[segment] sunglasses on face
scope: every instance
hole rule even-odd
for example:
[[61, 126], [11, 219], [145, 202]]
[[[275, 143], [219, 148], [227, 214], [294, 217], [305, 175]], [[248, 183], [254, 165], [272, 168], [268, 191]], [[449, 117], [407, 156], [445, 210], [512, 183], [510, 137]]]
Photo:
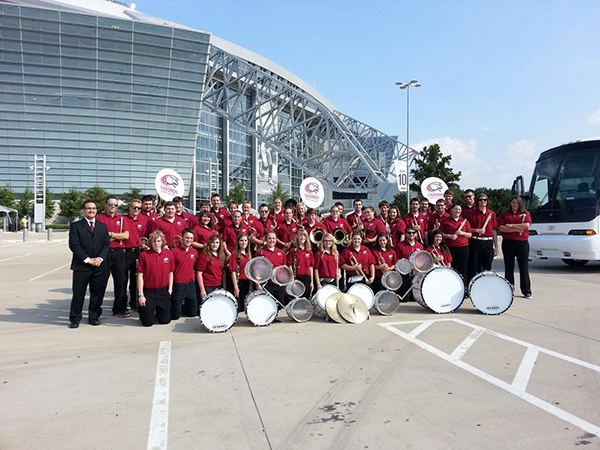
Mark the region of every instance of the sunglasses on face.
[[411, 235], [417, 234], [415, 233], [417, 232], [409, 231], [411, 232], [407, 232], [406, 234]]
[[118, 206], [118, 204], [116, 203], [108, 203], [107, 206], [114, 207]]
[[488, 201], [488, 199], [486, 198], [481, 198], [477, 201]]
[[141, 210], [141, 207], [135, 206], [131, 206], [130, 208], [134, 210]]

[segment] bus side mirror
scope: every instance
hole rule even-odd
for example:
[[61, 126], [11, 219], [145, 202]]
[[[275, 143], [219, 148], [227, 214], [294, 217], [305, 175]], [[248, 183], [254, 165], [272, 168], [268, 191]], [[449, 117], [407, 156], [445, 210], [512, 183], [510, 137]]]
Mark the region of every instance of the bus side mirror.
[[523, 178], [520, 174], [513, 182], [511, 190], [512, 195], [517, 195], [523, 197], [524, 193], [524, 185]]

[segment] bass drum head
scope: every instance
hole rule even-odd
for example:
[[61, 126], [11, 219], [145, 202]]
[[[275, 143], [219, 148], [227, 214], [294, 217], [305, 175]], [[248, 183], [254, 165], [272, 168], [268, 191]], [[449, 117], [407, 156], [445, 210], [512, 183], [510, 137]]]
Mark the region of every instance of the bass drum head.
[[353, 285], [348, 289], [347, 293], [354, 295], [360, 298], [365, 304], [368, 311], [372, 308], [374, 304], [374, 294], [372, 289], [368, 285], [359, 283]]
[[485, 314], [492, 315], [497, 315], [502, 313], [509, 309], [512, 304], [514, 297], [514, 292], [513, 288], [507, 280], [494, 272], [490, 271], [486, 271], [475, 276], [471, 281], [469, 285], [469, 296], [474, 307]]
[[251, 259], [245, 266], [244, 271], [248, 279], [256, 283], [260, 284], [268, 281], [271, 277], [273, 269], [272, 262], [265, 257], [259, 256]]
[[294, 297], [298, 298], [303, 296], [305, 292], [305, 284], [298, 280], [295, 280], [286, 286], [286, 293], [291, 296]]
[[375, 299], [374, 306], [377, 312], [381, 313], [380, 314], [388, 316], [393, 314], [397, 309], [399, 305], [399, 299], [398, 295], [391, 291], [384, 290], [379, 292], [375, 295]]
[[411, 254], [410, 258], [410, 262], [414, 269], [419, 273], [425, 273], [430, 271], [434, 267], [435, 263], [435, 259], [431, 253], [423, 250], [419, 250]]
[[274, 321], [278, 314], [277, 303], [266, 291], [258, 290], [248, 294], [245, 300], [245, 311], [248, 319], [256, 326], [268, 326]]
[[396, 271], [387, 271], [382, 274], [381, 282], [385, 289], [389, 290], [394, 291], [398, 289], [402, 286], [402, 277], [400, 273]]
[[288, 316], [293, 320], [297, 322], [302, 323], [309, 321], [313, 315], [313, 305], [308, 299], [304, 298], [294, 298], [286, 307], [286, 312]]
[[454, 269], [447, 267], [439, 266], [424, 274], [418, 275], [415, 279], [413, 293], [415, 300], [420, 304], [439, 314], [449, 313], [453, 312], [460, 307], [464, 299], [465, 289], [462, 276]]
[[313, 296], [311, 300], [313, 304], [314, 310], [314, 314], [321, 318], [325, 318], [327, 314], [326, 313], [326, 306], [327, 300], [329, 296], [341, 292], [335, 285], [323, 285]]
[[395, 266], [395, 270], [402, 274], [403, 275], [408, 275], [411, 271], [412, 267], [410, 262], [407, 258], [403, 258], [396, 261]]
[[234, 296], [222, 289], [218, 289], [207, 295], [203, 300], [200, 307], [200, 322], [208, 331], [216, 333], [226, 331], [236, 323], [237, 319], [237, 302]]
[[280, 286], [287, 286], [293, 281], [294, 277], [292, 269], [288, 265], [283, 265], [274, 268], [272, 274], [271, 280], [276, 284]]

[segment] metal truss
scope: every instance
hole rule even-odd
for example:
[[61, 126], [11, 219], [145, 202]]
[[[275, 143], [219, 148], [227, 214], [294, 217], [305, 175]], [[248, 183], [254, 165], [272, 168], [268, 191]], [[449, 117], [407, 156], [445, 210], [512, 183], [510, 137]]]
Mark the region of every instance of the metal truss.
[[318, 178], [330, 189], [341, 192], [371, 191], [380, 183], [387, 182], [393, 157], [406, 155], [406, 146], [386, 135], [340, 113], [334, 113], [307, 93], [278, 76], [216, 47], [211, 46], [204, 94], [202, 98], [203, 105], [234, 122], [256, 137], [259, 145], [267, 145], [275, 149], [282, 158], [289, 160], [306, 174]]

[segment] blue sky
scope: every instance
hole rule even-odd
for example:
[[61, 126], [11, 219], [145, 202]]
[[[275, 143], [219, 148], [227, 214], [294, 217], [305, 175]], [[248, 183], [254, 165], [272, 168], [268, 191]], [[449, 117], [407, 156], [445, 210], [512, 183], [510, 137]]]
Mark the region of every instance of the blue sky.
[[139, 0], [136, 7], [140, 11], [212, 33], [256, 52], [276, 62], [315, 86], [343, 112], [388, 134], [400, 136], [402, 142], [406, 141], [406, 94], [395, 87], [394, 82], [416, 79], [424, 86], [411, 91], [410, 144], [416, 148], [438, 141], [444, 152], [453, 155], [453, 169], [463, 171], [461, 187], [509, 187], [515, 176], [521, 174], [529, 179], [535, 161], [540, 152], [565, 142], [600, 135], [600, 2], [594, 1], [321, 1], [175, 1]]

